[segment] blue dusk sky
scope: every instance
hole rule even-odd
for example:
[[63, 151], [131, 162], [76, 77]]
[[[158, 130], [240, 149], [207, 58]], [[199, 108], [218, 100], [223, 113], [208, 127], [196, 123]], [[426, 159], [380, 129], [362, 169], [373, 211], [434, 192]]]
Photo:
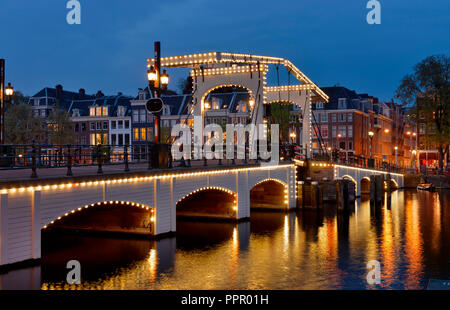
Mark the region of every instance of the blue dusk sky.
[[[412, 66], [427, 56], [435, 54], [450, 54], [450, 0], [381, 0], [381, 25], [370, 25], [366, 23], [367, 0], [324, 0], [264, 1], [164, 0], [160, 1], [146, 0], [81, 0], [81, 25], [69, 25], [66, 21], [66, 0], [0, 0], [0, 27], [2, 31], [0, 45], [0, 58], [6, 58], [6, 81], [27, 95], [32, 95], [44, 87], [62, 84], [65, 90], [77, 90], [84, 87], [89, 94], [101, 90], [106, 94], [122, 93], [135, 96], [138, 88], [146, 85], [146, 59], [153, 56], [153, 41], [161, 40], [163, 56], [169, 56], [212, 51], [221, 51], [276, 56], [289, 59], [319, 86], [339, 85], [388, 100], [392, 98], [401, 78], [412, 70]], [[171, 69], [171, 88], [178, 91], [178, 80], [188, 74], [187, 70]], [[282, 71], [281, 78], [283, 83], [288, 75]], [[277, 84], [272, 74], [268, 82]]]

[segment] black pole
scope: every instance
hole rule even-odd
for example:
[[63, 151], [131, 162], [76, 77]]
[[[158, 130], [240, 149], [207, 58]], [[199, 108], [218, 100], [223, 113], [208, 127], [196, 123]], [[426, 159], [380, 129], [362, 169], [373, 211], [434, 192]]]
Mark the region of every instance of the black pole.
[[[161, 42], [157, 41], [154, 43], [155, 61], [155, 68], [157, 76], [157, 80], [156, 81], [154, 91], [155, 95], [155, 99], [160, 97], [159, 89], [161, 86], [161, 81], [160, 77], [161, 71], [161, 52], [160, 43]], [[154, 113], [155, 119], [154, 118], [155, 130], [155, 144], [159, 144], [160, 136], [160, 114], [161, 113], [158, 112]]]
[[4, 59], [0, 59], [0, 144], [4, 144], [4, 96], [5, 66], [5, 61]]
[[130, 171], [129, 167], [128, 158], [128, 145], [125, 145], [124, 150], [124, 156], [125, 166], [124, 171], [126, 172]]
[[32, 173], [30, 177], [33, 178], [37, 178], [36, 165], [36, 154], [37, 154], [36, 150], [36, 146], [33, 142], [32, 149]]
[[102, 160], [101, 156], [102, 158], [101, 149], [101, 145], [99, 145], [101, 144], [97, 145], [97, 153], [98, 169], [97, 174], [103, 174], [102, 165]]
[[68, 148], [67, 163], [67, 176], [71, 176], [73, 175], [72, 170], [72, 161], [71, 150], [71, 146], [69, 145], [66, 147]]

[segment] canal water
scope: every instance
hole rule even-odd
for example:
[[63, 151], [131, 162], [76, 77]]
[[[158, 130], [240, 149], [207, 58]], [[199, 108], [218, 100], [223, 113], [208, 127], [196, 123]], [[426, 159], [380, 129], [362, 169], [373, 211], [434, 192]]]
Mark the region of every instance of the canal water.
[[[330, 205], [323, 212], [301, 211], [288, 213], [264, 212], [252, 212], [250, 221], [237, 224], [227, 223], [177, 222], [177, 236], [156, 241], [53, 235], [45, 235], [43, 241], [43, 258], [40, 266], [13, 271], [0, 276], [1, 288], [6, 289], [147, 289], [350, 289], [425, 289], [429, 279], [450, 280], [450, 190], [433, 193], [407, 190], [393, 192], [390, 202], [387, 197], [380, 208], [371, 207], [368, 201], [357, 200], [354, 212], [347, 214], [336, 213]], [[66, 285], [66, 263], [70, 260], [78, 260], [81, 264], [82, 285], [74, 286]], [[368, 271], [367, 262], [377, 259], [381, 265], [381, 284], [369, 285], [366, 279]]]

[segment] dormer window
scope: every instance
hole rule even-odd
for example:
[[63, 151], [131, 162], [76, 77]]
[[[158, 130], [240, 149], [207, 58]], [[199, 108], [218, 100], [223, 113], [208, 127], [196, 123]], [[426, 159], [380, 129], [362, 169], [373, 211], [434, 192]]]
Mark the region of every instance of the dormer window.
[[338, 101], [338, 109], [346, 109], [347, 107], [346, 108], [347, 99], [345, 98], [339, 98]]
[[123, 106], [118, 106], [118, 116], [121, 117], [125, 116], [125, 107]]
[[166, 105], [163, 107], [163, 115], [170, 115], [170, 107]]
[[72, 116], [75, 117], [79, 117], [80, 116], [80, 112], [79, 109], [73, 109]]
[[214, 97], [212, 99], [212, 109], [215, 110], [216, 110], [220, 109], [221, 102], [222, 100], [218, 98]]
[[144, 90], [140, 89], [139, 90], [138, 96], [139, 100], [145, 100], [145, 94]]
[[319, 109], [323, 109], [324, 107], [324, 103], [323, 102], [319, 102], [316, 104], [316, 108]]
[[92, 106], [94, 107], [90, 107], [90, 111], [89, 115], [92, 116], [108, 116], [108, 106]]
[[246, 101], [242, 100], [241, 99], [236, 107], [236, 111], [239, 112], [246, 112], [247, 108], [247, 106]]

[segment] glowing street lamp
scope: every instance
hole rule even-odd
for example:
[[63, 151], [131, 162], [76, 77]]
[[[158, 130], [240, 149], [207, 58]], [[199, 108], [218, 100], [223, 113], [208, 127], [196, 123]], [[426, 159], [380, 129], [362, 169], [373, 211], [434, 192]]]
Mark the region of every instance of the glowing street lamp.
[[153, 88], [155, 85], [155, 83], [157, 79], [157, 73], [154, 67], [152, 65], [147, 72], [147, 78], [149, 83]]
[[7, 87], [5, 87], [5, 95], [8, 97], [9, 101], [14, 93], [14, 89], [11, 85], [11, 82], [10, 84], [9, 82]]
[[397, 153], [398, 147], [396, 146], [394, 147], [395, 153], [395, 167], [397, 167]]
[[292, 144], [293, 143], [295, 142], [296, 134], [293, 130], [290, 135], [290, 136], [292, 140]]
[[385, 129], [384, 132], [385, 133], [387, 134], [391, 131], [389, 129]]
[[161, 73], [161, 81], [162, 89], [167, 90], [167, 89], [169, 82], [169, 76], [164, 68], [162, 75]]
[[370, 146], [369, 144], [370, 152], [370, 157], [372, 160], [372, 144], [374, 133], [373, 131], [369, 131], [368, 133], [370, 140]]
[[256, 101], [252, 98], [250, 98], [248, 102], [251, 109], [252, 107], [253, 109], [255, 102]]

